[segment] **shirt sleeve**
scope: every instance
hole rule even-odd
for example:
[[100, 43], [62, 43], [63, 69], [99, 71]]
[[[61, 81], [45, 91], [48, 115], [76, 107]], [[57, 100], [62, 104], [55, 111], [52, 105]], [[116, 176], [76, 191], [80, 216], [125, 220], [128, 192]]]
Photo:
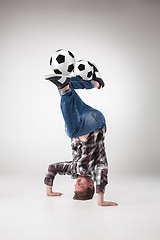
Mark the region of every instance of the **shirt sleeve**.
[[45, 184], [51, 186], [53, 185], [53, 181], [57, 173], [61, 175], [71, 175], [71, 165], [72, 161], [66, 161], [64, 162], [60, 162], [52, 164], [51, 163], [48, 167], [48, 172], [46, 174], [44, 181]]
[[108, 166], [104, 164], [99, 164], [95, 166], [95, 173], [96, 189], [96, 193], [100, 193], [100, 192], [104, 194], [105, 190], [105, 187], [108, 183]]

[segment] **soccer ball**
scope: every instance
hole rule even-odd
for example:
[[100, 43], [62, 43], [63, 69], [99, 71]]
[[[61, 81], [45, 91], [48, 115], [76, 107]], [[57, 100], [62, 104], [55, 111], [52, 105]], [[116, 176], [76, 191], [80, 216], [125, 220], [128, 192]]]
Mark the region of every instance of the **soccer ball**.
[[64, 49], [59, 49], [51, 56], [50, 61], [50, 65], [55, 74], [60, 74], [67, 75], [71, 73], [74, 69], [75, 63], [75, 58], [73, 54], [69, 51]]
[[93, 75], [93, 68], [92, 64], [88, 61], [84, 60], [79, 60], [79, 62], [78, 60], [74, 69], [74, 75], [75, 73], [76, 77], [79, 77], [85, 80], [91, 80]]

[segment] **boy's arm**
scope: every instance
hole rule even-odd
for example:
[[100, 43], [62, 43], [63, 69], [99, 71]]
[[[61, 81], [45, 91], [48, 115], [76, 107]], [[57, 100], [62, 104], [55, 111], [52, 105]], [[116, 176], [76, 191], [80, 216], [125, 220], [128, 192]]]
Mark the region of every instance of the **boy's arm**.
[[48, 172], [47, 172], [45, 177], [44, 182], [46, 185], [46, 192], [47, 196], [60, 196], [64, 193], [54, 192], [52, 191], [52, 187], [54, 179], [57, 173], [61, 174], [59, 175], [63, 175], [67, 174], [70, 175], [71, 173], [71, 165], [72, 161], [67, 161], [65, 162], [60, 162], [52, 164], [51, 163], [48, 167]]
[[59, 196], [63, 195], [63, 193], [57, 192], [52, 192], [52, 186], [46, 185], [46, 192], [47, 196]]
[[117, 206], [118, 204], [114, 202], [112, 202], [104, 201], [104, 196], [105, 188], [108, 183], [108, 166], [103, 164], [98, 164], [95, 169], [96, 179], [96, 192], [98, 195], [98, 199], [97, 204], [100, 206]]

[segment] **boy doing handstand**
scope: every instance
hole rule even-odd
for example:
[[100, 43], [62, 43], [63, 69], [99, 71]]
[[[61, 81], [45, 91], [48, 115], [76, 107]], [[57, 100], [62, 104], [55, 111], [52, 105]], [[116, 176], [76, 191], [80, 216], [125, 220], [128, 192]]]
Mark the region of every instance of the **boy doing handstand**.
[[52, 191], [53, 181], [57, 173], [61, 175], [71, 175], [71, 178], [76, 179], [75, 189], [73, 199], [78, 200], [85, 200], [93, 198], [95, 190], [94, 187], [94, 182], [96, 182], [96, 192], [98, 195], [98, 206], [117, 206], [117, 203], [113, 202], [104, 201], [105, 186], [108, 184], [108, 164], [105, 149], [105, 143], [104, 143], [106, 128], [106, 123], [103, 114], [99, 111], [84, 103], [75, 90], [76, 89], [90, 89], [95, 88], [99, 89], [104, 86], [104, 82], [98, 75], [99, 73], [97, 68], [93, 65], [94, 70], [93, 79], [91, 80], [84, 80], [78, 77], [61, 76], [49, 75], [45, 77], [46, 80], [50, 80], [52, 82], [58, 87], [61, 98], [61, 109], [65, 123], [65, 131], [71, 140], [72, 154], [72, 161], [58, 162], [49, 165], [44, 181], [46, 185], [46, 192], [47, 196], [61, 196], [62, 193]]

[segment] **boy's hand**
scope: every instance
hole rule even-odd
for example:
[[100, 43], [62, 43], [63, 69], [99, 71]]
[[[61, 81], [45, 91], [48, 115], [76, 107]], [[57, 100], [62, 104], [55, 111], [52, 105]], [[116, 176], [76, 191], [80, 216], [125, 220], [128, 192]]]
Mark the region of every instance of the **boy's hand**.
[[103, 201], [102, 203], [98, 203], [99, 206], [117, 206], [118, 204], [119, 203], [111, 202]]
[[98, 206], [117, 206], [118, 204], [119, 203], [111, 202], [104, 201], [104, 194], [102, 193], [98, 193]]
[[46, 185], [46, 192], [47, 196], [60, 196], [64, 194], [62, 193], [56, 192], [52, 192], [52, 186], [50, 186]]
[[63, 193], [57, 192], [50, 192], [52, 193], [47, 193], [47, 196], [59, 196], [63, 195]]

